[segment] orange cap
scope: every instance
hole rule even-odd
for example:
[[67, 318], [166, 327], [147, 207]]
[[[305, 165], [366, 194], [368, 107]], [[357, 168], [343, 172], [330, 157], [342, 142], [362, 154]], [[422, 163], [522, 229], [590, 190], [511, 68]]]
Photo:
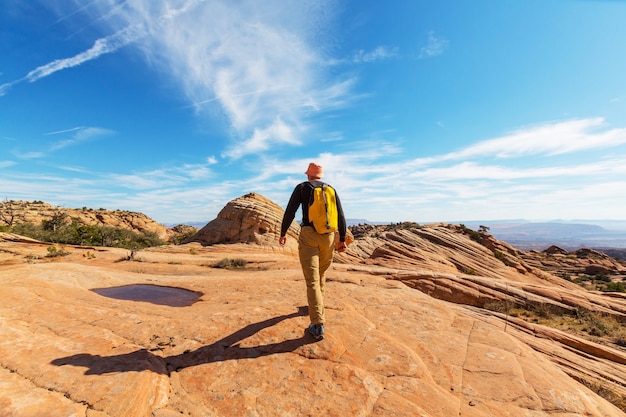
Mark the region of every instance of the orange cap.
[[307, 171], [304, 173], [308, 176], [319, 179], [322, 178], [323, 174], [323, 167], [320, 165], [313, 162], [311, 162], [308, 167]]

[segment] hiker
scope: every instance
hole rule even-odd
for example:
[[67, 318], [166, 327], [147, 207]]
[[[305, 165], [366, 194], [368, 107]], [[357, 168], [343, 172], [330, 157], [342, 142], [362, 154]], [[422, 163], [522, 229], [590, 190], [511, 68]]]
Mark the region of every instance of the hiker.
[[[306, 172], [308, 180], [299, 184], [294, 188], [283, 217], [279, 244], [284, 246], [286, 242], [286, 233], [294, 218], [297, 210], [301, 204], [303, 217], [298, 242], [299, 257], [307, 288], [307, 298], [309, 309], [310, 324], [307, 331], [316, 339], [321, 340], [324, 336], [324, 329], [325, 317], [323, 296], [327, 270], [332, 263], [335, 243], [335, 232], [318, 233], [309, 218], [308, 208], [312, 201], [312, 195], [314, 187], [320, 187], [324, 184], [320, 181], [323, 175], [323, 167], [311, 161]], [[337, 219], [335, 219], [339, 235], [338, 252], [346, 251], [346, 222], [339, 198], [335, 193]]]

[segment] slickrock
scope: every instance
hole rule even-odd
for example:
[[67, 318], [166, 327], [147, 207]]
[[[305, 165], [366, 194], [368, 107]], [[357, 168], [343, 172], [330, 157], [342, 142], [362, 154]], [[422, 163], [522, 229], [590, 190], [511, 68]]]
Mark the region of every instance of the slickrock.
[[552, 246], [541, 252], [533, 251], [520, 253], [520, 256], [529, 264], [547, 271], [560, 274], [566, 276], [578, 276], [586, 274], [595, 276], [603, 274], [607, 276], [626, 277], [626, 263], [622, 262], [610, 257], [603, 253], [593, 249], [583, 248], [571, 253], [566, 250]]
[[[626, 297], [617, 293], [597, 293], [556, 275], [565, 267], [580, 274], [594, 265], [621, 275], [625, 265], [596, 251], [571, 254], [553, 248], [545, 253], [520, 251], [482, 231], [477, 233], [460, 225], [438, 224], [406, 227], [366, 226], [354, 229], [356, 239], [345, 253], [337, 254], [326, 285], [327, 337], [318, 343], [307, 335], [306, 292], [296, 253], [298, 224], [292, 224], [286, 249], [276, 245], [283, 211], [276, 203], [254, 192], [232, 201], [185, 245], [157, 247], [130, 254], [124, 249], [64, 246], [62, 256], [50, 257], [45, 244], [9, 234], [0, 235], [0, 416], [170, 417], [177, 415], [202, 416], [420, 416], [424, 417], [575, 416], [626, 416], [626, 348], [599, 337], [594, 340], [526, 320], [511, 309], [529, 307], [572, 318], [590, 311], [625, 323]], [[179, 308], [161, 298], [152, 302], [107, 298], [93, 291], [132, 284], [157, 285], [160, 293], [171, 287], [202, 293], [197, 303]], [[231, 257], [247, 260], [245, 268], [227, 269], [212, 267]], [[143, 298], [151, 294], [141, 286]]]
[[[389, 269], [386, 273], [380, 272], [390, 279], [397, 279], [436, 298], [461, 304], [483, 307], [488, 303], [496, 301], [510, 302], [519, 306], [546, 306], [556, 312], [574, 312], [578, 309], [586, 309], [610, 315], [622, 322], [626, 322], [626, 304], [623, 300], [604, 293], [596, 293], [585, 291], [578, 285], [540, 269], [535, 255], [528, 255], [483, 233], [480, 239], [482, 243], [476, 242], [457, 225], [436, 224], [415, 228], [394, 230], [381, 233], [377, 232], [377, 237], [358, 238], [342, 259], [351, 264], [384, 266]], [[624, 268], [617, 260], [599, 255], [607, 265], [618, 271]], [[588, 259], [574, 255], [578, 260], [578, 268], [584, 270]], [[557, 270], [553, 264], [552, 272]]]
[[[198, 242], [204, 245], [210, 245], [222, 243], [235, 243], [239, 242], [270, 245], [275, 245], [280, 235], [280, 228], [284, 211], [280, 206], [271, 200], [257, 193], [250, 193], [231, 201], [221, 210], [217, 217], [201, 229], [194, 235], [184, 240], [183, 243]], [[290, 247], [295, 247], [300, 226], [294, 221], [288, 230], [288, 243]]]
[[[465, 311], [394, 281], [364, 272], [346, 270], [344, 265], [331, 269], [327, 286], [327, 337], [318, 343], [306, 335], [305, 287], [296, 257], [289, 255], [257, 256], [248, 245], [204, 247], [143, 250], [144, 262], [120, 261], [126, 251], [111, 249], [98, 251], [95, 258], [83, 256], [88, 249], [75, 249], [63, 259], [43, 259], [1, 266], [0, 285], [4, 300], [0, 306], [0, 401], [5, 416], [158, 416], [311, 416], [523, 416], [624, 416], [622, 412], [568, 375], [541, 352], [502, 327], [502, 322]], [[204, 293], [198, 302], [186, 308], [102, 297], [90, 290], [128, 284], [152, 284], [183, 288]], [[215, 259], [234, 255], [250, 257], [252, 265], [265, 260], [262, 268], [230, 270], [203, 267]], [[42, 246], [4, 242], [1, 260], [45, 252]], [[560, 346], [542, 338], [546, 351]], [[615, 363], [615, 373], [626, 374], [624, 365]]]

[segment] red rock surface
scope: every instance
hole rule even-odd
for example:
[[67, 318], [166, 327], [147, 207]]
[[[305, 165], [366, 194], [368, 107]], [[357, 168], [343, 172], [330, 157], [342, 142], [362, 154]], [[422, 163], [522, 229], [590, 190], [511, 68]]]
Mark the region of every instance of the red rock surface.
[[[626, 349], [602, 339], [594, 340], [488, 308], [489, 304], [550, 306], [559, 315], [583, 308], [622, 320], [626, 311], [625, 298], [592, 292], [540, 268], [540, 255], [522, 252], [485, 234], [480, 244], [457, 225], [436, 225], [357, 236], [346, 253], [338, 255], [327, 279], [327, 338], [317, 343], [303, 332], [307, 325], [305, 288], [294, 247], [280, 248], [275, 232], [257, 233], [251, 225], [276, 224], [281, 211], [256, 195], [242, 197], [241, 208], [230, 212], [230, 219], [242, 220], [232, 233], [246, 243], [204, 245], [195, 243], [142, 250], [130, 256], [125, 249], [62, 247], [68, 256], [48, 257], [47, 245], [0, 233], [0, 415], [5, 416], [312, 416], [625, 416], [624, 412], [598, 394], [626, 397]], [[130, 284], [149, 284], [182, 288], [203, 293], [198, 302], [186, 308], [102, 297], [91, 290]], [[222, 259], [246, 259], [245, 268], [229, 269], [211, 267]], [[236, 217], [256, 206], [259, 213]]]

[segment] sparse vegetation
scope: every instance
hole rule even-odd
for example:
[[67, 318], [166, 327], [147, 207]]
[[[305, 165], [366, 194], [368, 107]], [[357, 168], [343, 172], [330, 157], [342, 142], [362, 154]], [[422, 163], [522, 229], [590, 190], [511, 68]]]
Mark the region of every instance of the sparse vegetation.
[[[113, 211], [104, 209], [95, 210], [85, 207], [81, 209], [68, 209], [58, 206], [54, 207], [41, 201], [15, 201], [6, 199], [0, 202], [0, 231], [18, 234], [41, 241], [59, 244], [100, 246], [130, 248], [135, 247], [143, 248], [165, 244], [156, 233], [139, 231], [130, 227], [113, 227], [108, 224], [127, 224], [127, 216], [138, 217], [141, 213], [117, 210]], [[79, 211], [83, 214], [90, 213], [86, 218], [76, 215]], [[146, 224], [150, 224], [150, 218], [145, 218]]]
[[470, 239], [482, 245], [484, 240], [483, 233], [487, 233], [484, 231], [480, 232], [474, 230], [467, 227], [463, 224], [459, 225], [464, 234], [469, 235]]
[[55, 220], [54, 216], [50, 221], [44, 221], [40, 227], [29, 223], [22, 223], [12, 226], [9, 231], [21, 235], [42, 241], [47, 242], [72, 245], [116, 247], [125, 248], [144, 248], [166, 244], [155, 233], [147, 232], [141, 233], [126, 229], [107, 226], [87, 225], [76, 222], [75, 221], [69, 224], [62, 222], [63, 215], [59, 215]]
[[607, 283], [602, 291], [607, 292], [618, 292], [622, 293], [626, 292], [626, 285], [622, 282], [610, 282], [608, 283]]
[[246, 266], [247, 262], [246, 260], [239, 258], [232, 259], [228, 258], [224, 258], [210, 266], [214, 268], [219, 268], [232, 269], [243, 268]]
[[18, 205], [18, 201], [10, 200], [6, 199], [0, 204], [0, 225], [11, 227], [19, 221], [23, 221], [23, 214]]
[[400, 222], [398, 223], [392, 223], [386, 226], [385, 227], [385, 231], [401, 230], [405, 229], [420, 228], [422, 227], [417, 223], [413, 222]]
[[619, 394], [615, 392], [605, 385], [599, 382], [592, 381], [581, 379], [578, 381], [597, 394], [601, 397], [613, 404], [621, 410], [626, 412], [626, 399]]
[[507, 258], [506, 254], [499, 250], [494, 250], [493, 252], [495, 257], [502, 262], [507, 266], [511, 265], [510, 264], [510, 262]]
[[556, 328], [570, 333], [579, 335], [597, 342], [603, 339], [610, 343], [626, 347], [626, 328], [619, 323], [617, 319], [609, 315], [580, 308], [572, 313], [568, 313], [564, 310], [558, 310], [545, 303], [535, 303], [524, 305], [520, 305], [508, 300], [492, 300], [484, 304], [482, 308], [511, 316], [521, 318], [529, 322]]
[[139, 249], [135, 248], [132, 248], [131, 252], [125, 257], [121, 258], [118, 262], [125, 261], [144, 262], [145, 262], [145, 259], [141, 257], [137, 256]]
[[614, 282], [609, 276], [605, 274], [601, 274], [593, 275], [584, 274], [577, 277], [573, 279], [570, 278], [571, 281], [587, 289], [605, 292], [626, 292], [626, 285], [622, 282]]
[[55, 246], [49, 246], [47, 249], [47, 253], [46, 257], [53, 258], [51, 257], [66, 256], [70, 254], [70, 253], [62, 248], [60, 249], [59, 249]]
[[366, 224], [361, 224], [348, 227], [355, 239], [360, 239], [366, 237], [381, 237], [386, 232], [409, 229], [418, 229], [424, 227], [415, 222], [400, 222], [398, 223], [394, 223], [378, 225]]

